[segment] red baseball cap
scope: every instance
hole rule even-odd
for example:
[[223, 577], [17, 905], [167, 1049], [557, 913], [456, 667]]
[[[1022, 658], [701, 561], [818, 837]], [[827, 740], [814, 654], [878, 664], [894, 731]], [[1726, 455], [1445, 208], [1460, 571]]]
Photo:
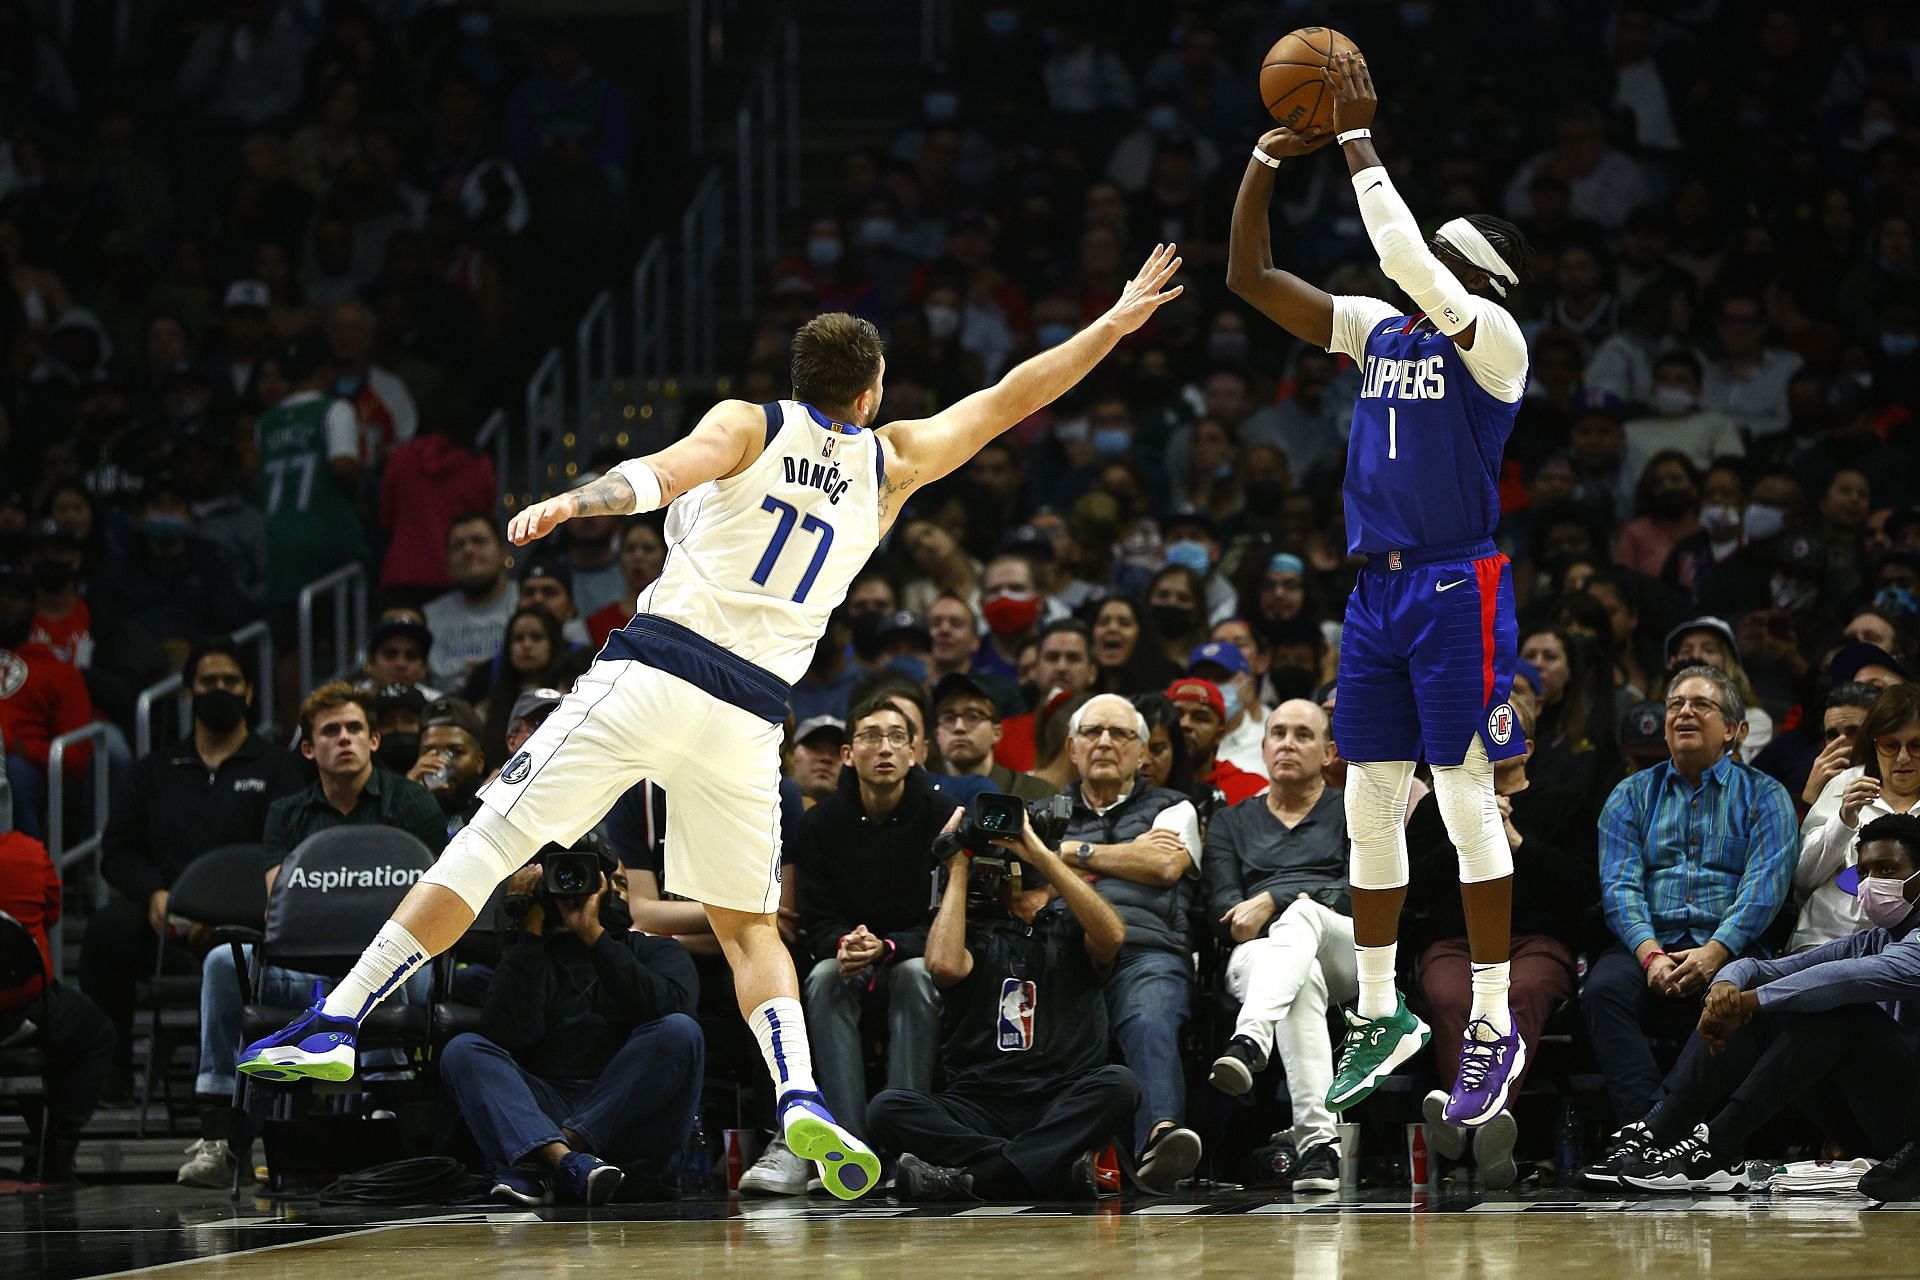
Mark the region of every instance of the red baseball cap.
[[1195, 677], [1184, 677], [1171, 683], [1164, 694], [1169, 700], [1177, 703], [1182, 701], [1203, 702], [1209, 705], [1215, 714], [1224, 722], [1226, 718], [1224, 699], [1218, 687], [1210, 681]]

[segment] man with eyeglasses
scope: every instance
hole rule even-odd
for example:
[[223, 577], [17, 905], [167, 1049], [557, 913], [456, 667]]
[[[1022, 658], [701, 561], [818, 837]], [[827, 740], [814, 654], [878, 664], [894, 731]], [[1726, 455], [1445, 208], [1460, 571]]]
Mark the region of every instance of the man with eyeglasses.
[[957, 672], [942, 678], [933, 691], [935, 742], [948, 773], [933, 778], [935, 788], [958, 804], [965, 804], [982, 791], [1012, 794], [1029, 801], [1055, 795], [1055, 787], [1031, 774], [1016, 772], [995, 761], [993, 751], [1002, 734], [1002, 711], [979, 682], [967, 674]]
[[[1671, 759], [1623, 780], [1608, 799], [1599, 821], [1601, 899], [1615, 944], [1593, 961], [1581, 1003], [1616, 1118], [1625, 1124], [1647, 1114], [1660, 1090], [1661, 1070], [1653, 1049], [1654, 1040], [1682, 1041], [1697, 1017], [1704, 992], [1720, 969], [1738, 956], [1763, 954], [1761, 937], [1789, 896], [1798, 844], [1794, 807], [1783, 786], [1729, 753], [1747, 709], [1733, 678], [1716, 667], [1695, 664], [1676, 673], [1665, 700], [1665, 728]], [[1616, 1133], [1609, 1161], [1636, 1135]]]
[[[957, 806], [934, 791], [927, 773], [913, 764], [916, 730], [886, 691], [876, 691], [853, 705], [844, 768], [836, 792], [810, 809], [800, 823], [795, 843], [801, 940], [815, 961], [804, 982], [804, 1005], [813, 1048], [816, 1075], [835, 1116], [858, 1136], [867, 1134], [867, 1102], [860, 1020], [867, 1007], [885, 1008], [889, 1032], [888, 1085], [894, 1088], [930, 1091], [939, 1042], [940, 1004], [924, 959], [935, 866], [932, 843]], [[806, 1164], [795, 1161], [799, 1185], [763, 1186], [763, 1190], [805, 1191]]]
[[1198, 889], [1201, 850], [1197, 811], [1189, 798], [1175, 790], [1138, 785], [1149, 730], [1144, 717], [1122, 696], [1102, 693], [1086, 702], [1069, 721], [1069, 754], [1081, 783], [1071, 790], [1074, 811], [1061, 843], [1061, 858], [1088, 878], [1126, 923], [1126, 939], [1105, 988], [1109, 1019], [1128, 1067], [1139, 1077], [1141, 1093], [1135, 1133], [1141, 1183], [1156, 1191], [1168, 1191], [1195, 1167], [1202, 1151], [1199, 1136], [1184, 1126], [1185, 1084], [1178, 1039], [1190, 1012], [1192, 989], [1189, 907]]

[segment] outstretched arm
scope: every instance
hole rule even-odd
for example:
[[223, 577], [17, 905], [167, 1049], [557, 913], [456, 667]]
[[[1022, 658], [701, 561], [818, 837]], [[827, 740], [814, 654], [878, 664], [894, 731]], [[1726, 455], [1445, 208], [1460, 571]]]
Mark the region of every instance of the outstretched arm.
[[[1278, 168], [1251, 156], [1233, 208], [1227, 283], [1232, 291], [1296, 337], [1325, 350], [1332, 342], [1334, 310], [1330, 295], [1297, 276], [1274, 267], [1270, 243], [1270, 203]], [[1264, 134], [1256, 149], [1275, 161], [1311, 153], [1333, 138], [1330, 131], [1300, 133], [1281, 127]]]
[[677, 497], [702, 483], [735, 475], [757, 459], [765, 444], [765, 417], [759, 407], [740, 400], [723, 400], [712, 407], [688, 435], [650, 456], [625, 462], [590, 484], [522, 509], [509, 523], [508, 540], [517, 546], [539, 539], [569, 519], [581, 516], [624, 515], [660, 509]]
[[931, 418], [893, 423], [878, 432], [886, 473], [881, 495], [883, 526], [889, 525], [910, 493], [955, 471], [989, 441], [1047, 405], [1077, 384], [1128, 334], [1141, 327], [1159, 306], [1180, 295], [1183, 286], [1166, 286], [1182, 264], [1173, 244], [1158, 246], [1117, 302], [1101, 317], [1066, 342], [1038, 354], [1010, 370], [997, 384], [967, 397]]

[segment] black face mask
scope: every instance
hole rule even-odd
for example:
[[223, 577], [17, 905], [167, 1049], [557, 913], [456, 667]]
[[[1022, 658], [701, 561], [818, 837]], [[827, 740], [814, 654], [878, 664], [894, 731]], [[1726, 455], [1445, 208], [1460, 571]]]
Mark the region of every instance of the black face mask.
[[246, 702], [243, 696], [230, 690], [216, 689], [194, 693], [191, 699], [191, 707], [194, 719], [215, 733], [226, 733], [241, 725], [246, 713]]
[[881, 632], [889, 616], [879, 611], [869, 611], [855, 616], [852, 620], [852, 642], [856, 655], [864, 662], [872, 662], [878, 658], [881, 648]]
[[73, 581], [74, 571], [70, 565], [59, 561], [42, 561], [34, 566], [31, 572], [34, 585], [38, 590], [51, 593], [63, 590]]
[[1149, 617], [1157, 634], [1165, 639], [1176, 639], [1186, 635], [1193, 629], [1194, 611], [1190, 607], [1169, 605], [1151, 605], [1148, 610]]
[[1677, 519], [1687, 514], [1693, 505], [1693, 495], [1689, 490], [1675, 489], [1655, 490], [1649, 497], [1648, 508], [1653, 516], [1665, 519]]
[[374, 763], [383, 769], [403, 775], [412, 768], [419, 756], [419, 733], [392, 732], [381, 735], [380, 745], [373, 753]]
[[1287, 492], [1285, 486], [1273, 481], [1253, 481], [1245, 486], [1248, 511], [1253, 514], [1272, 513], [1277, 516], [1284, 503]]
[[633, 923], [633, 917], [627, 900], [611, 887], [601, 900], [599, 919], [602, 927], [609, 932], [617, 933], [631, 930]]

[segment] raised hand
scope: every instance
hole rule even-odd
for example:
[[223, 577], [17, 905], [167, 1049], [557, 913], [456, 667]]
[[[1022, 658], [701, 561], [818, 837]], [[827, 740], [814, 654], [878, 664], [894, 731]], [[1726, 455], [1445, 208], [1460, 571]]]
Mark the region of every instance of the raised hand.
[[578, 514], [575, 494], [565, 493], [525, 507], [513, 516], [508, 527], [508, 541], [515, 546], [522, 546], [545, 536], [561, 524]]
[[1256, 145], [1271, 158], [1281, 160], [1306, 155], [1330, 142], [1334, 136], [1332, 130], [1311, 128], [1298, 132], [1282, 126], [1270, 130], [1261, 137]]
[[1123, 333], [1131, 333], [1140, 328], [1159, 307], [1183, 293], [1183, 286], [1166, 287], [1167, 283], [1179, 270], [1183, 262], [1174, 243], [1158, 245], [1138, 273], [1126, 286], [1121, 296], [1109, 310], [1108, 316], [1120, 324]]
[[1328, 75], [1335, 99], [1335, 132], [1345, 132], [1352, 129], [1369, 127], [1374, 117], [1378, 103], [1373, 83], [1364, 58], [1356, 52], [1342, 52], [1334, 56]]

